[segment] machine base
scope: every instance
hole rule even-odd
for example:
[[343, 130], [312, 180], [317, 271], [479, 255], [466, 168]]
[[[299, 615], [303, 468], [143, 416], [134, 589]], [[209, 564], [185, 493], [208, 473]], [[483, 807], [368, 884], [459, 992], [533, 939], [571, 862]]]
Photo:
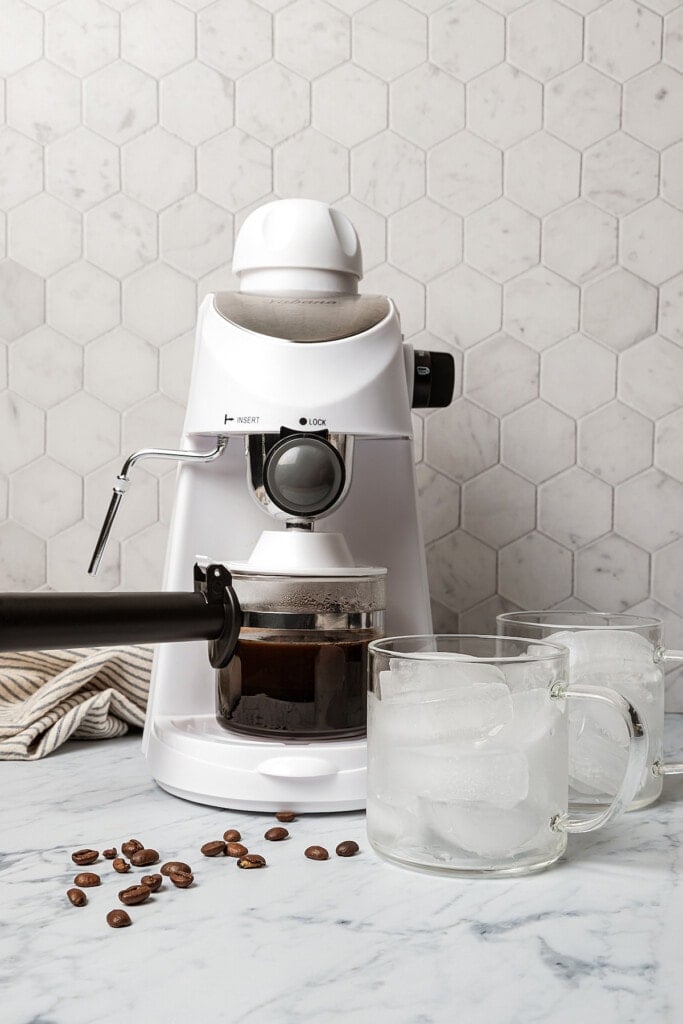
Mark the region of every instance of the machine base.
[[151, 726], [146, 756], [152, 775], [161, 788], [176, 796], [202, 804], [233, 809], [272, 812], [285, 809], [300, 813], [325, 813], [364, 809], [366, 802], [366, 743], [364, 739], [310, 743], [232, 736], [216, 722], [215, 716], [159, 717]]

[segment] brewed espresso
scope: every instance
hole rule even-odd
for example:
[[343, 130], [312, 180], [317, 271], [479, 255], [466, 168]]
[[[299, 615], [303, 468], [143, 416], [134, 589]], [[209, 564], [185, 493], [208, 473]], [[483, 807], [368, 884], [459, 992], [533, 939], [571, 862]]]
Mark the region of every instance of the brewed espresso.
[[274, 635], [241, 636], [233, 660], [218, 675], [218, 719], [230, 729], [257, 735], [279, 734], [294, 738], [342, 738], [364, 735], [366, 723], [367, 663], [367, 644], [378, 634], [365, 629], [349, 639], [349, 633], [281, 633]]

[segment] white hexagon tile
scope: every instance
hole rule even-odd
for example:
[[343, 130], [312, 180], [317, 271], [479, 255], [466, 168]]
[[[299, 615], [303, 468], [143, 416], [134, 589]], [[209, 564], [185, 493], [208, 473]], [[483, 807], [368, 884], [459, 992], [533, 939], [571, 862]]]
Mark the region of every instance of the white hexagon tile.
[[[531, 605], [615, 609], [662, 615], [675, 637], [683, 628], [683, 18], [676, 2], [610, 0], [5, 0], [0, 40], [0, 561], [1, 589], [157, 587], [175, 480], [166, 463], [140, 471], [97, 583], [86, 581], [85, 566], [111, 481], [129, 448], [176, 444], [188, 387], [197, 304], [208, 291], [235, 287], [229, 264], [235, 234], [249, 210], [272, 198], [304, 195], [332, 202], [354, 221], [363, 242], [367, 291], [386, 291], [397, 301], [406, 336], [422, 347], [448, 349], [457, 361], [456, 397], [450, 408], [415, 417], [417, 475], [436, 621], [440, 629], [492, 629], [497, 610]], [[683, 672], [671, 677], [669, 705], [683, 711]]]

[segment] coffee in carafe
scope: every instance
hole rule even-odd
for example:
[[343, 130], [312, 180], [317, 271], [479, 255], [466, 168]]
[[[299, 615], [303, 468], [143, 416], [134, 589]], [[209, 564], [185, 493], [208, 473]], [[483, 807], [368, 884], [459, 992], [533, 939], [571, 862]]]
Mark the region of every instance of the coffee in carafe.
[[350, 576], [273, 576], [235, 572], [233, 578], [243, 612], [243, 624], [233, 661], [217, 673], [217, 711], [219, 723], [231, 730], [252, 735], [308, 740], [354, 738], [365, 734], [366, 712], [367, 644], [383, 634], [386, 571], [363, 569]]

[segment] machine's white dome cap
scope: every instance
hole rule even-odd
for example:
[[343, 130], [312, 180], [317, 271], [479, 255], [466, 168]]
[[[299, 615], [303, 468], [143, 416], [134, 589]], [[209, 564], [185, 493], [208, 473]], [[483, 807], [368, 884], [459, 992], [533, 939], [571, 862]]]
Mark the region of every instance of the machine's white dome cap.
[[331, 271], [353, 275], [357, 279], [362, 278], [362, 256], [358, 236], [350, 220], [343, 214], [321, 201], [306, 199], [285, 199], [271, 202], [253, 211], [245, 220], [235, 242], [233, 256], [233, 273], [240, 274], [246, 271], [291, 268]]

